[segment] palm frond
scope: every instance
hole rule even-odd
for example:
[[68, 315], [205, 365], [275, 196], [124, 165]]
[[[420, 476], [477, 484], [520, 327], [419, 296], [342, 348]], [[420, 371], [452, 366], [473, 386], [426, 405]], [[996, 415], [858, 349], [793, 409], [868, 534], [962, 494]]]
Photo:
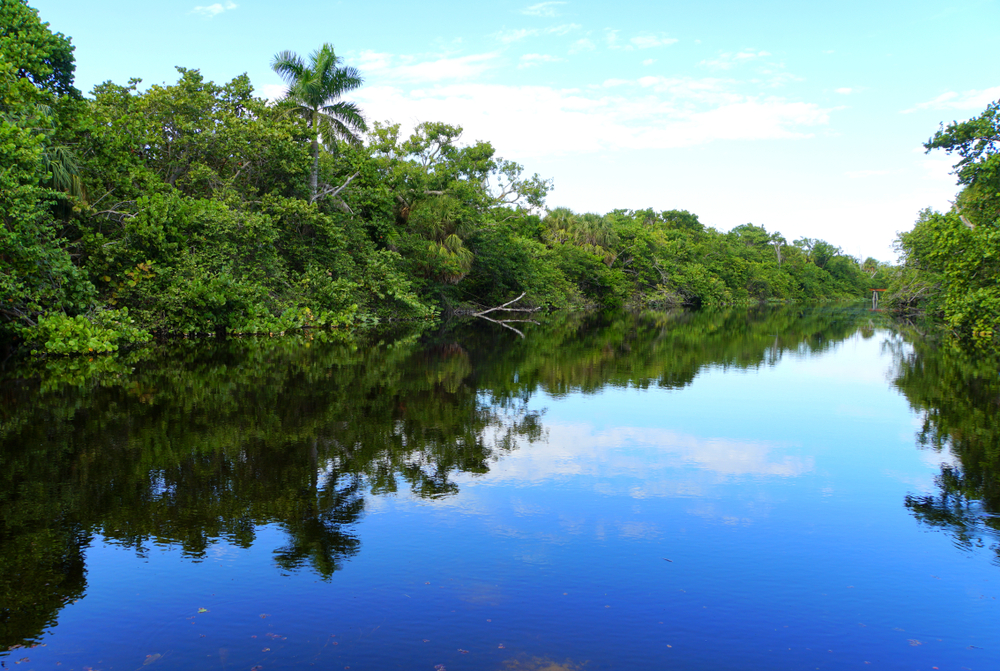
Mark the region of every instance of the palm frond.
[[302, 59], [298, 55], [291, 51], [285, 50], [276, 54], [272, 60], [271, 66], [273, 71], [277, 73], [288, 83], [292, 84], [300, 78], [305, 70], [305, 64]]
[[336, 101], [338, 102], [322, 107], [320, 110], [324, 115], [338, 119], [346, 125], [352, 128], [352, 132], [358, 133], [367, 131], [367, 126], [366, 121], [361, 110], [355, 103], [348, 101]]

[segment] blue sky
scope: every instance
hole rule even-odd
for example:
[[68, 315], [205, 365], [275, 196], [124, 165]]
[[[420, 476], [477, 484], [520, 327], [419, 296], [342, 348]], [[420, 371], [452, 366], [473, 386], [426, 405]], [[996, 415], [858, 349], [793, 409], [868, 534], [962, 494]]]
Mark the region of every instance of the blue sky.
[[141, 3], [122, 0], [33, 0], [42, 18], [76, 44], [77, 86], [86, 91], [102, 81], [139, 77], [147, 84], [175, 81], [174, 65], [200, 69], [207, 78], [224, 82], [245, 71], [263, 96], [280, 95], [281, 81], [268, 67], [273, 53], [289, 49], [305, 55], [327, 41], [365, 76], [366, 86], [354, 96], [370, 120], [392, 120], [407, 125], [435, 119], [463, 125], [466, 140], [490, 140], [500, 154], [556, 182], [548, 205], [602, 212], [617, 208], [687, 209], [721, 231], [749, 221], [783, 233], [790, 240], [803, 236], [824, 238], [852, 254], [894, 260], [891, 244], [897, 231], [909, 230], [921, 207], [947, 208], [957, 189], [946, 154], [924, 155], [921, 145], [943, 122], [975, 116], [1000, 95], [995, 27], [1000, 25], [1000, 0], [786, 2], [490, 2], [266, 2], [262, 0], [157, 0]]

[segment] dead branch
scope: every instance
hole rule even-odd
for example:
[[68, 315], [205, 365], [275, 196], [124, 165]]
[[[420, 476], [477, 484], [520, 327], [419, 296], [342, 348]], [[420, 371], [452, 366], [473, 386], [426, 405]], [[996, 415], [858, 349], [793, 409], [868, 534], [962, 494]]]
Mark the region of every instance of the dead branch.
[[310, 203], [314, 203], [318, 199], [328, 196], [336, 197], [340, 193], [361, 173], [356, 172], [348, 178], [343, 184], [337, 187], [328, 186], [323, 190], [311, 197]]
[[495, 307], [473, 314], [473, 316], [480, 317], [491, 312], [499, 310], [521, 312], [531, 312], [531, 313], [539, 311], [542, 307], [530, 308], [509, 308], [508, 306], [522, 299], [526, 294], [526, 292], [522, 292], [518, 297], [499, 306]]

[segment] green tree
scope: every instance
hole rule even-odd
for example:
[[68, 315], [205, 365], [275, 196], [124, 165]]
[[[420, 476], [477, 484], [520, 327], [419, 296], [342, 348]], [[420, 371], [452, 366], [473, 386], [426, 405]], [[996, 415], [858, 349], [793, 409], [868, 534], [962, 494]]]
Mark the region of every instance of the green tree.
[[0, 57], [15, 68], [17, 77], [28, 81], [39, 90], [52, 92], [57, 95], [70, 95], [79, 98], [79, 93], [73, 86], [73, 75], [76, 68], [71, 41], [60, 33], [51, 33], [47, 23], [42, 23], [38, 17], [37, 10], [28, 6], [24, 0], [4, 0], [0, 5]]
[[72, 82], [74, 63], [70, 39], [51, 31], [39, 19], [36, 11], [19, 0], [4, 1], [0, 6], [0, 298], [0, 332], [6, 335], [37, 323], [39, 315], [53, 311], [77, 312], [87, 308], [93, 300], [93, 288], [76, 269], [66, 248], [64, 224], [56, 215], [73, 203], [61, 191], [73, 191], [74, 171], [72, 153], [61, 143], [72, 127], [80, 101]]
[[897, 246], [904, 260], [903, 267], [891, 283], [887, 304], [897, 312], [923, 315], [944, 322], [957, 336], [989, 341], [1000, 324], [1000, 291], [997, 280], [1000, 275], [1000, 101], [996, 101], [975, 119], [945, 125], [923, 145], [928, 150], [943, 149], [949, 154], [956, 153], [960, 158], [954, 167], [958, 182], [963, 188], [950, 212], [941, 213], [924, 210], [913, 229], [899, 236]]
[[343, 95], [362, 86], [363, 80], [357, 69], [351, 66], [341, 66], [342, 59], [336, 56], [333, 45], [326, 43], [312, 54], [308, 66], [300, 56], [290, 51], [283, 51], [276, 54], [272, 62], [272, 69], [290, 85], [284, 103], [306, 120], [312, 136], [313, 168], [310, 177], [310, 190], [312, 202], [321, 197], [318, 184], [319, 166], [319, 150], [321, 144], [330, 149], [335, 148], [338, 139], [354, 144], [361, 144], [360, 134], [368, 129], [361, 111], [355, 103], [340, 99]]

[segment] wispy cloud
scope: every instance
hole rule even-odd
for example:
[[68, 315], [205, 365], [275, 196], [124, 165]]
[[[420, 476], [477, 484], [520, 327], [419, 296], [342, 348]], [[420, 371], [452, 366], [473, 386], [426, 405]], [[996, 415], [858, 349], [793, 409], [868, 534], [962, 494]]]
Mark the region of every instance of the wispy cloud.
[[582, 38], [577, 40], [570, 46], [569, 51], [570, 54], [575, 54], [595, 50], [596, 46], [589, 38]]
[[626, 42], [622, 42], [619, 38], [619, 30], [611, 29], [607, 29], [605, 35], [605, 39], [608, 49], [630, 51], [640, 49], [645, 49], [672, 45], [679, 41], [674, 38], [670, 38], [663, 35], [643, 34], [631, 38]]
[[849, 87], [842, 87], [835, 89], [835, 92], [842, 95], [849, 95], [855, 92], [855, 90]]
[[489, 70], [499, 66], [499, 54], [495, 52], [454, 57], [444, 56], [423, 60], [413, 56], [397, 56], [381, 52], [365, 51], [360, 54], [358, 66], [370, 79], [377, 79], [383, 82], [395, 82], [399, 81], [419, 84], [455, 80], [459, 81], [478, 78]]
[[518, 68], [525, 68], [539, 65], [545, 63], [561, 62], [565, 60], [561, 58], [545, 54], [530, 53], [521, 56]]
[[640, 35], [630, 39], [630, 44], [637, 49], [645, 49], [671, 45], [679, 41], [674, 38], [667, 38], [662, 36], [648, 35]]
[[424, 88], [405, 88], [401, 85], [377, 85], [365, 87], [355, 98], [371, 119], [397, 117], [405, 109], [406, 117], [395, 121], [440, 120], [463, 125], [469, 137], [489, 138], [502, 154], [524, 157], [576, 154], [629, 149], [660, 149], [700, 145], [720, 140], [761, 140], [809, 138], [814, 128], [829, 123], [829, 111], [814, 104], [781, 98], [739, 94], [728, 81], [645, 77], [635, 81], [617, 80], [592, 90], [476, 83], [442, 84]]
[[239, 6], [230, 0], [224, 3], [216, 3], [205, 6], [197, 6], [192, 9], [191, 13], [199, 14], [207, 18], [211, 18], [226, 11], [235, 9]]
[[738, 52], [723, 53], [714, 59], [704, 60], [699, 64], [713, 70], [729, 70], [735, 66], [772, 55], [766, 51], [758, 51], [750, 49], [745, 49]]
[[558, 6], [569, 4], [568, 2], [560, 1], [547, 1], [527, 7], [521, 10], [522, 14], [541, 17], [554, 17], [558, 15]]
[[923, 110], [972, 110], [984, 108], [992, 102], [1000, 98], [1000, 86], [977, 90], [970, 90], [960, 93], [951, 91], [942, 94], [932, 100], [918, 104], [911, 108], [903, 111], [903, 113], [910, 113]]
[[498, 41], [504, 44], [508, 44], [515, 43], [530, 37], [538, 37], [550, 35], [562, 36], [581, 28], [579, 24], [571, 24], [563, 24], [543, 29], [515, 29], [499, 31], [493, 35]]

